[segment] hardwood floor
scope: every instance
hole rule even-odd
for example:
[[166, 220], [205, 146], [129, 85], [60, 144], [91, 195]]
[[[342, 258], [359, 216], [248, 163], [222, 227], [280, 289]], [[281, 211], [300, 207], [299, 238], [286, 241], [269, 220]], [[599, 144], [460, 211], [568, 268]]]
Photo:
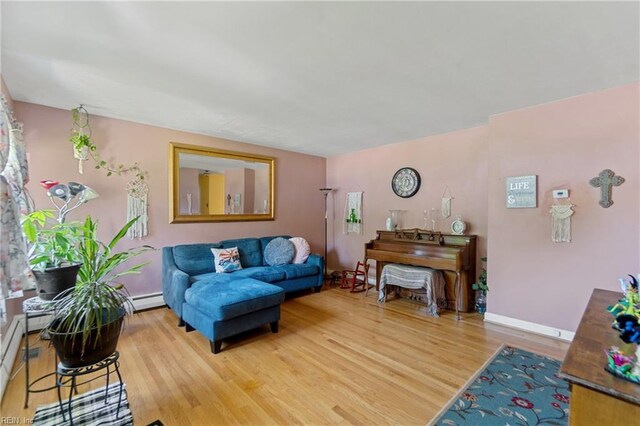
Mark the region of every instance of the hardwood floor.
[[[119, 344], [121, 367], [135, 424], [143, 426], [159, 418], [165, 425], [272, 424], [382, 424], [425, 425], [502, 343], [562, 359], [568, 347], [566, 342], [484, 323], [478, 314], [462, 314], [462, 320], [456, 321], [454, 312], [446, 311], [438, 318], [431, 318], [417, 302], [404, 299], [389, 300], [384, 306], [376, 303], [376, 292], [351, 294], [346, 290], [333, 288], [287, 300], [283, 303], [279, 334], [272, 334], [267, 326], [223, 343], [221, 354], [212, 355], [207, 340], [197, 332], [188, 333], [176, 326], [177, 320], [172, 311], [162, 308], [136, 314], [129, 321]], [[24, 410], [24, 371], [20, 371], [9, 384], [1, 405], [3, 417], [32, 418], [36, 406], [57, 401], [55, 391], [30, 395], [30, 408]], [[31, 362], [33, 378], [52, 370], [54, 362], [53, 351], [41, 342], [43, 353]], [[80, 392], [105, 385], [101, 379], [81, 388]]]

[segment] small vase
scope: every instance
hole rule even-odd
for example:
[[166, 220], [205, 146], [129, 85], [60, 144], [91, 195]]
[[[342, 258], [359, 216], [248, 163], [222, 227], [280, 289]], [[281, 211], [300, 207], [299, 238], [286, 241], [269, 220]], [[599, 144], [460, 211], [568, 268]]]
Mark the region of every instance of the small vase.
[[386, 219], [386, 230], [389, 231], [393, 231], [394, 229], [391, 216]]
[[486, 311], [486, 294], [483, 292], [479, 292], [476, 294], [475, 307], [476, 311], [479, 313], [484, 315]]

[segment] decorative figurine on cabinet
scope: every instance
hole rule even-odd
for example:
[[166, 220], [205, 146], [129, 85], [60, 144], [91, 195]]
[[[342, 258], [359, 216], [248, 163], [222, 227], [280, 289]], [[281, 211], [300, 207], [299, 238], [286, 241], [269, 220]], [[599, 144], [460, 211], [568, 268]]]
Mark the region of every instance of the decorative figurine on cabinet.
[[[625, 351], [616, 346], [612, 346], [606, 353], [608, 360], [607, 371], [621, 378], [640, 384], [640, 301], [638, 289], [638, 281], [634, 276], [629, 275], [631, 278], [627, 284], [624, 279], [620, 279], [621, 286], [625, 296], [616, 304], [607, 309], [615, 318], [613, 325], [614, 329], [620, 332], [620, 339], [628, 345]], [[635, 355], [628, 355], [629, 351], [629, 346], [634, 347], [631, 345], [635, 345]]]

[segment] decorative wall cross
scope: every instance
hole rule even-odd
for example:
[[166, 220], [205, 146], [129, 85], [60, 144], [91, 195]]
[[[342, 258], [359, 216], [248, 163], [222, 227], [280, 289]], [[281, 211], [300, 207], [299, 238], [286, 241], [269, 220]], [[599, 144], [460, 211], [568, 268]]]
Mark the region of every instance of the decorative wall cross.
[[596, 177], [592, 178], [589, 182], [592, 187], [599, 187], [601, 191], [601, 195], [599, 203], [603, 208], [607, 208], [614, 204], [612, 197], [612, 186], [618, 186], [625, 182], [624, 178], [620, 176], [616, 176], [614, 172], [609, 169], [605, 169]]

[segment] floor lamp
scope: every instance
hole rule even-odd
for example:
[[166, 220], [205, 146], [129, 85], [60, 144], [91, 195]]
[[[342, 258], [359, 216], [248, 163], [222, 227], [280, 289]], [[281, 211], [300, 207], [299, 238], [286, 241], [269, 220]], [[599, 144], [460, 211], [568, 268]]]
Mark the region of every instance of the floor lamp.
[[327, 234], [328, 216], [327, 199], [328, 195], [334, 188], [320, 188], [320, 190], [324, 196], [324, 213], [325, 211], [324, 218], [324, 262], [323, 278], [326, 279], [328, 278], [327, 273]]

